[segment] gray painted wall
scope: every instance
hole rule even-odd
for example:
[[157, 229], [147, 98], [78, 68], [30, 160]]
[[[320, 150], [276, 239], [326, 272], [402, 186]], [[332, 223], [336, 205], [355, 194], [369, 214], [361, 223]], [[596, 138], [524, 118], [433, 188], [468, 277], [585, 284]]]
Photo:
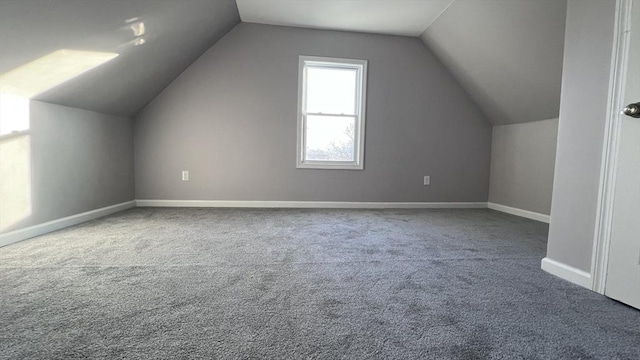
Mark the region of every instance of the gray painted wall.
[[[428, 49], [416, 38], [304, 29], [241, 23], [192, 65], [141, 112], [135, 122], [136, 198], [142, 199], [357, 201], [486, 201], [488, 193], [491, 134], [491, 127], [475, 104]], [[299, 54], [364, 59], [369, 61], [367, 118], [364, 171], [296, 169], [297, 65]], [[180, 170], [190, 170], [190, 182], [181, 182]], [[432, 186], [422, 186], [423, 175], [431, 175]]]
[[489, 201], [498, 204], [549, 215], [551, 206], [557, 134], [558, 119], [549, 119], [530, 123], [494, 126], [492, 140], [491, 164]]
[[31, 174], [30, 190], [31, 202], [31, 214], [3, 231], [7, 232], [107, 206], [134, 200], [133, 149], [132, 123], [130, 119], [35, 101], [30, 103], [30, 129], [27, 133], [30, 142]]
[[519, 123], [554, 118], [558, 117], [561, 85], [563, 44], [565, 27], [566, 2], [562, 0], [550, 1], [509, 0], [485, 0], [481, 1], [456, 1], [421, 35], [421, 39], [431, 48], [484, 110], [491, 121], [495, 124]]
[[613, 42], [615, 1], [588, 1], [580, 0], [568, 2], [567, 26], [564, 55], [564, 70], [563, 74], [555, 174], [547, 256], [552, 259], [590, 273], [592, 251], [594, 237], [604, 135], [612, 48]]

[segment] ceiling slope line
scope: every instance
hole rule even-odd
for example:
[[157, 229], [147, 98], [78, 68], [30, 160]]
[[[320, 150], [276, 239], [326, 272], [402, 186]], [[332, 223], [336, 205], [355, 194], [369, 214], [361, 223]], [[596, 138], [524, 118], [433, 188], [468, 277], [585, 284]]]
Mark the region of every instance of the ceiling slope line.
[[416, 36], [419, 38], [421, 38], [426, 31], [446, 12], [456, 1], [457, 0], [452, 0], [448, 6], [441, 11], [439, 15], [428, 24], [426, 26], [420, 33], [420, 34]]

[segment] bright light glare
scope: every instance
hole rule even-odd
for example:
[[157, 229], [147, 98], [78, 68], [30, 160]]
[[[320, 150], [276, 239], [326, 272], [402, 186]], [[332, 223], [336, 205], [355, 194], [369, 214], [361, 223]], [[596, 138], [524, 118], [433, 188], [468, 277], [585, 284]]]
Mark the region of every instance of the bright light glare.
[[30, 135], [21, 135], [5, 139], [0, 139], [0, 231], [6, 230], [31, 214], [31, 191], [30, 168]]
[[0, 75], [0, 93], [14, 95], [29, 98], [33, 97], [55, 87], [92, 69], [118, 56], [116, 53], [110, 53], [72, 50], [63, 49], [56, 51], [10, 71], [4, 74]]
[[355, 114], [356, 97], [357, 69], [345, 69], [314, 67], [307, 67], [307, 96], [306, 111], [312, 113], [317, 113], [321, 112], [325, 113], [353, 115]]
[[29, 99], [7, 94], [0, 94], [0, 136], [15, 132], [19, 132], [28, 130], [30, 125], [29, 122]]
[[[27, 132], [29, 128], [29, 100], [0, 93], [0, 135], [7, 135], [0, 137], [0, 231], [4, 231], [27, 217], [31, 215], [31, 189], [30, 136]], [[19, 132], [14, 135], [8, 135], [15, 132]]]

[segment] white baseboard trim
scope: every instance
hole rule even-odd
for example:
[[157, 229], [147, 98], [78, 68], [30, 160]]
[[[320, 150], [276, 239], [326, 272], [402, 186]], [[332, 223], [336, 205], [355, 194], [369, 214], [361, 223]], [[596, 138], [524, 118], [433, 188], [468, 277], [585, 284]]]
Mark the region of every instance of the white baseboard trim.
[[490, 202], [488, 202], [487, 205], [488, 208], [491, 209], [522, 217], [542, 222], [546, 223], [550, 223], [550, 216], [548, 215], [521, 209], [507, 206]]
[[101, 217], [124, 210], [136, 207], [136, 201], [130, 201], [105, 207], [74, 215], [58, 219], [44, 223], [13, 231], [2, 234], [0, 234], [0, 247], [15, 243], [24, 240], [78, 224]]
[[238, 208], [335, 208], [358, 209], [387, 209], [396, 208], [401, 209], [418, 208], [422, 209], [437, 208], [487, 208], [487, 202], [354, 202], [298, 201], [236, 201], [214, 200], [136, 200], [137, 207], [215, 207]]
[[551, 274], [578, 285], [591, 290], [592, 286], [592, 281], [591, 274], [584, 271], [546, 257], [541, 260], [541, 268], [545, 271]]

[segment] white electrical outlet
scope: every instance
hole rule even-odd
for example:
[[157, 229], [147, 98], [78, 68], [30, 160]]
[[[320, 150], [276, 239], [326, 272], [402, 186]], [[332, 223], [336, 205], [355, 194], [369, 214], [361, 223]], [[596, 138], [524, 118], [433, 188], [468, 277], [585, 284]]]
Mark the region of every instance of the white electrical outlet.
[[423, 185], [430, 185], [430, 176], [424, 176], [423, 181]]
[[182, 181], [189, 181], [189, 171], [182, 171]]

